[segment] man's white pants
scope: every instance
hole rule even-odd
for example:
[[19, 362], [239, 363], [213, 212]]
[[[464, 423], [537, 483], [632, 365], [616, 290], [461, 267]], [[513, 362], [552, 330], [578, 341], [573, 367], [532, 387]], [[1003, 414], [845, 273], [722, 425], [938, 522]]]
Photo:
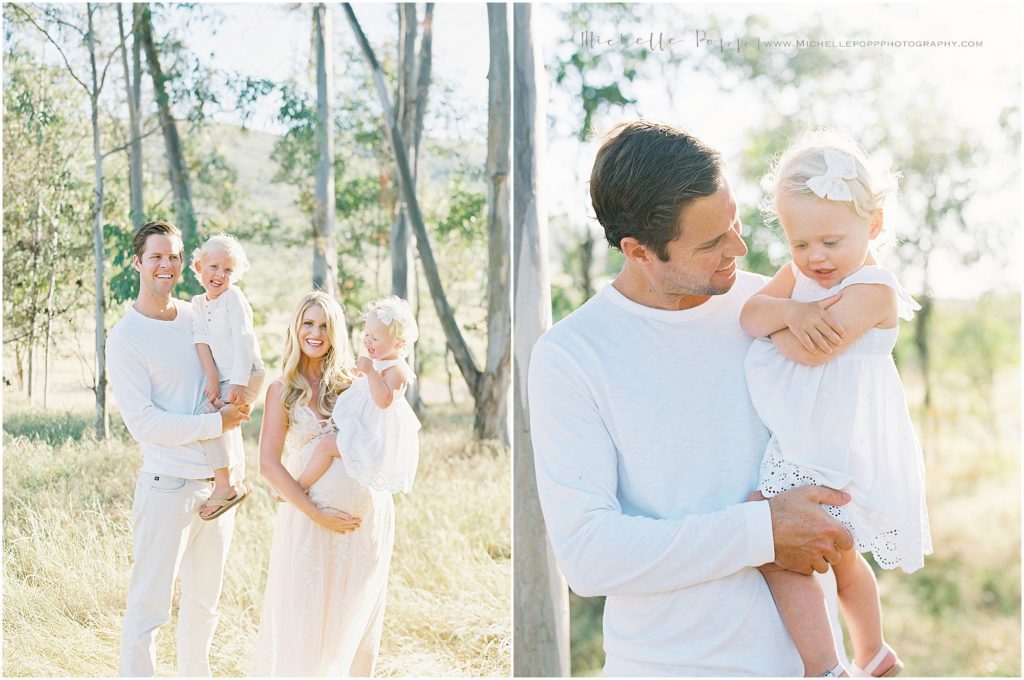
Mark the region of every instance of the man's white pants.
[[233, 530], [235, 510], [229, 510], [216, 520], [202, 521], [197, 511], [208, 497], [211, 489], [210, 482], [142, 472], [137, 482], [132, 510], [133, 532], [133, 566], [122, 633], [119, 676], [155, 676], [156, 630], [169, 620], [175, 581], [180, 569], [181, 583], [176, 647], [178, 676], [210, 676], [209, 651], [218, 619], [217, 604], [220, 594], [224, 567]]

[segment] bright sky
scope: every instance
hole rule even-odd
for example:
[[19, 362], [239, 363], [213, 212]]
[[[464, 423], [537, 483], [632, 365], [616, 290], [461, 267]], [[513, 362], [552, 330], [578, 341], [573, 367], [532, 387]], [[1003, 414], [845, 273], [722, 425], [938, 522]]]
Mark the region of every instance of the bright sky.
[[[1021, 17], [1018, 5], [967, 4], [937, 5], [837, 3], [828, 5], [767, 4], [658, 6], [649, 25], [625, 27], [607, 25], [584, 27], [612, 39], [625, 29], [639, 35], [676, 39], [669, 49], [689, 60], [718, 47], [707, 45], [695, 46], [697, 30], [708, 30], [711, 16], [732, 25], [754, 14], [765, 16], [778, 33], [774, 36], [758, 32], [722, 38], [745, 40], [811, 39], [841, 41], [857, 28], [875, 40], [983, 41], [982, 47], [889, 47], [895, 63], [891, 75], [900, 91], [912, 93], [924, 83], [934, 84], [940, 95], [935, 104], [956, 123], [975, 132], [991, 154], [990, 163], [977, 177], [977, 194], [985, 196], [975, 204], [974, 219], [1003, 226], [1003, 246], [1010, 249], [1011, 269], [987, 266], [984, 260], [967, 271], [949, 253], [934, 256], [932, 283], [937, 294], [944, 297], [971, 297], [991, 287], [1011, 286], [1019, 290], [1020, 158], [996, 123], [1002, 108], [1020, 104]], [[760, 197], [756, 187], [738, 182], [741, 154], [748, 132], [762, 126], [764, 111], [755, 88], [739, 81], [728, 94], [709, 75], [688, 71], [681, 82], [673, 83], [655, 77], [622, 89], [639, 101], [635, 107], [594, 118], [598, 132], [617, 122], [641, 116], [683, 127], [725, 153], [735, 188], [740, 202], [757, 202]], [[575, 160], [550, 164], [545, 178], [550, 214], [568, 214], [571, 224], [601, 228], [592, 220], [586, 182], [600, 138], [582, 144], [570, 137], [563, 121], [578, 121], [583, 112], [579, 103], [558, 92], [552, 82], [549, 115], [556, 123], [548, 130], [550, 158]], [[560, 5], [535, 7], [537, 28], [547, 64], [553, 53], [568, 53], [583, 27], [564, 25], [559, 16]], [[826, 35], [806, 35], [801, 29], [812, 15], [821, 17], [830, 32]], [[898, 211], [886, 218], [909, 229], [913, 219]], [[858, 102], [854, 102], [837, 116], [856, 116]], [[831, 122], [842, 130], [841, 119]]]
[[[198, 54], [214, 53], [213, 63], [219, 68], [279, 82], [294, 77], [303, 78], [309, 71], [311, 39], [311, 5], [209, 3], [225, 17], [214, 34], [203, 27], [190, 35], [190, 47]], [[488, 32], [486, 10], [482, 3], [468, 4], [437, 3], [434, 10], [432, 71], [436, 77], [458, 84], [459, 93], [485, 113], [487, 100]], [[394, 45], [398, 35], [395, 3], [353, 4], [353, 8], [364, 32], [380, 58], [384, 44]], [[356, 43], [342, 7], [335, 3], [331, 6], [336, 51]], [[273, 108], [269, 107], [250, 122], [254, 128], [270, 132], [281, 132], [281, 128], [273, 121]], [[338, 73], [354, 68], [368, 68], [366, 63], [345, 64], [335, 57], [335, 68]], [[232, 115], [224, 115], [224, 122], [236, 122]], [[423, 7], [420, 3], [418, 15], [422, 19]]]

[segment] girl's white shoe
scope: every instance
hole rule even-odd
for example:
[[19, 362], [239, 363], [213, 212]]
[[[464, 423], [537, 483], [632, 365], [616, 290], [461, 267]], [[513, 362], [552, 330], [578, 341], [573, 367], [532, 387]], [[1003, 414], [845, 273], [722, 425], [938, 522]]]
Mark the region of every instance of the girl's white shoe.
[[894, 660], [892, 666], [884, 673], [880, 677], [891, 677], [899, 675], [903, 669], [903, 664], [899, 658], [888, 644], [883, 641], [881, 648], [872, 660], [862, 669], [851, 663], [852, 675], [858, 677], [873, 677], [875, 672], [890, 653], [893, 654]]
[[846, 669], [840, 661], [833, 669], [821, 674], [819, 677], [833, 678], [844, 677], [849, 677], [849, 674]]

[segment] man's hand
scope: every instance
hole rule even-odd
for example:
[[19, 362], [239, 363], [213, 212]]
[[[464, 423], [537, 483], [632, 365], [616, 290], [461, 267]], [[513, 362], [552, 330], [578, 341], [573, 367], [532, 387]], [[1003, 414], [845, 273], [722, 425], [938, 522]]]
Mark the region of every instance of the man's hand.
[[226, 395], [225, 402], [240, 405], [245, 394], [246, 386], [234, 384], [231, 384]]
[[818, 486], [804, 486], [785, 491], [768, 500], [770, 509], [775, 550], [775, 563], [784, 569], [808, 575], [815, 571], [825, 573], [831, 565], [840, 561], [840, 551], [852, 549], [853, 539], [843, 526], [822, 508], [821, 504], [842, 505], [850, 500], [848, 494], [828, 487]]
[[241, 422], [250, 420], [249, 412], [250, 406], [239, 406], [232, 404], [228, 404], [219, 410], [222, 420], [222, 431], [226, 432], [234, 428], [239, 426]]
[[837, 347], [842, 344], [842, 339], [846, 329], [826, 310], [841, 298], [842, 292], [833, 296], [817, 302], [806, 302], [792, 301], [787, 305], [783, 320], [796, 338], [807, 351], [813, 353], [820, 351], [829, 354], [833, 353], [832, 347]]

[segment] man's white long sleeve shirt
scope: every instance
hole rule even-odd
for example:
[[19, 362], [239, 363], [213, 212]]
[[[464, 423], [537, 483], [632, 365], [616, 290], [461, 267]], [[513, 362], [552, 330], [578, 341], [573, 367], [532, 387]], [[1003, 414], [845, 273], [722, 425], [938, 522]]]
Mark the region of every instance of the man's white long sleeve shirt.
[[[107, 342], [106, 355], [113, 395], [129, 432], [139, 443], [143, 458], [142, 471], [194, 479], [212, 477], [213, 470], [208, 464], [198, 440], [216, 438], [223, 433], [220, 413], [193, 415], [205, 399], [203, 393], [204, 375], [192, 338], [192, 315], [190, 304], [175, 299], [176, 318], [168, 321], [146, 317], [129, 305], [124, 317], [111, 329]], [[225, 438], [232, 468], [245, 462], [240, 431], [236, 428], [228, 432]]]
[[739, 313], [747, 298], [765, 284], [763, 277], [739, 271], [733, 289], [689, 310], [662, 311], [633, 302], [610, 285], [546, 333], [536, 344], [530, 359], [529, 404], [538, 489], [552, 547], [571, 588], [582, 596], [607, 595], [604, 616], [606, 675], [802, 675], [802, 664], [757, 566], [775, 559], [769, 504], [743, 501], [755, 487], [768, 433], [754, 411], [746, 389], [743, 361], [752, 339], [739, 326]]

